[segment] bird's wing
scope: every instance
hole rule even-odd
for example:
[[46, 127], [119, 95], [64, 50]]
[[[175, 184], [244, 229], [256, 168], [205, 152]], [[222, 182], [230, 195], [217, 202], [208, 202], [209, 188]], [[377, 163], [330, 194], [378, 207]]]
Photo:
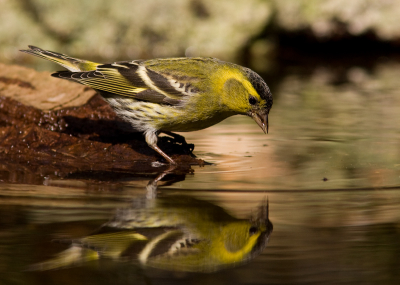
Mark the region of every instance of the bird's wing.
[[133, 243], [147, 243], [149, 238], [135, 231], [130, 230], [128, 231], [124, 231], [112, 232], [88, 236], [78, 240], [73, 241], [73, 244], [81, 246], [83, 248], [91, 249], [97, 251], [102, 255], [107, 257], [118, 258], [124, 250], [125, 250]]
[[169, 72], [154, 71], [151, 67], [146, 67], [145, 62], [139, 61], [131, 61], [127, 62], [119, 62], [108, 64], [98, 65], [95, 70], [83, 72], [77, 72], [63, 71], [52, 74], [52, 76], [75, 81], [93, 88], [97, 90], [122, 96], [154, 103], [165, 104], [176, 106], [181, 104], [186, 97], [198, 92], [198, 91], [193, 85], [197, 78], [187, 77], [179, 77], [175, 76]]

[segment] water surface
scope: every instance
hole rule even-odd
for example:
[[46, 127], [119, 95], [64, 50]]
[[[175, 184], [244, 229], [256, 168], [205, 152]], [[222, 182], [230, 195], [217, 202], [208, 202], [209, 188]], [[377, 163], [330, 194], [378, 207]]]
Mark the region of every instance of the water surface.
[[[100, 173], [68, 179], [44, 179], [44, 185], [31, 185], [21, 178], [23, 172], [17, 173], [18, 179], [9, 179], [0, 186], [0, 268], [2, 284], [311, 284], [400, 284], [400, 139], [398, 127], [400, 122], [399, 64], [390, 62], [378, 64], [372, 71], [355, 66], [346, 70], [339, 79], [334, 71], [321, 67], [305, 74], [295, 72], [287, 74], [273, 86], [274, 105], [270, 114], [270, 133], [266, 136], [250, 118], [236, 116], [206, 130], [184, 134], [188, 142], [196, 144], [194, 153], [199, 157], [214, 164], [203, 167], [193, 167], [193, 174], [167, 173], [158, 183], [158, 188], [147, 184], [159, 175], [156, 167], [152, 173], [139, 173], [133, 177], [117, 175], [106, 180]], [[62, 238], [77, 238], [91, 233], [114, 215], [116, 209], [127, 207], [136, 198], [160, 196], [168, 198], [175, 195], [186, 195], [218, 205], [237, 218], [248, 218], [267, 196], [269, 201], [270, 219], [274, 226], [268, 245], [261, 255], [245, 265], [208, 274], [172, 272], [139, 268], [127, 262], [115, 262], [110, 260], [47, 271], [26, 271], [30, 265], [47, 259], [66, 248], [52, 240]]]

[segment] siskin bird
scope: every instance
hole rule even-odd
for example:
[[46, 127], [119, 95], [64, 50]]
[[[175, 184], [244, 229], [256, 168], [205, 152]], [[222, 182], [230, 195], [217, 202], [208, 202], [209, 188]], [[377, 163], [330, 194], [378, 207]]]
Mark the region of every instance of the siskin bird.
[[266, 134], [268, 130], [268, 115], [273, 103], [272, 95], [269, 88], [263, 79], [255, 72], [247, 68], [231, 63], [221, 61], [215, 58], [174, 58], [126, 61], [104, 64], [73, 58], [62, 54], [41, 49], [30, 45], [30, 49], [20, 51], [55, 62], [69, 70], [56, 72], [52, 76], [77, 82], [95, 89], [112, 107], [118, 116], [129, 123], [133, 129], [144, 133], [147, 144], [161, 155], [171, 164], [176, 164], [174, 160], [167, 155], [157, 146], [158, 134], [164, 132], [184, 142], [184, 138], [171, 132], [184, 132], [200, 130], [211, 126], [233, 115], [240, 114], [252, 117]]
[[243, 220], [234, 218], [223, 209], [211, 203], [187, 197], [165, 197], [152, 200], [147, 200], [140, 205], [120, 210], [114, 218], [105, 224], [95, 234], [68, 242], [72, 245], [52, 259], [33, 265], [30, 270], [46, 270], [60, 268], [106, 258], [118, 261], [126, 260], [138, 263], [140, 266], [174, 271], [197, 272], [211, 272], [245, 263], [260, 254], [266, 246], [273, 227], [268, 218], [268, 203], [262, 203], [256, 216], [249, 220]]

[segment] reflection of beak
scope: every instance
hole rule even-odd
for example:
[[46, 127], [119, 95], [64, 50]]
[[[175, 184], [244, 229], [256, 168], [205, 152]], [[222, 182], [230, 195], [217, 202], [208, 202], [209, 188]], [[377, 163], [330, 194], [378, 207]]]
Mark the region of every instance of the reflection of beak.
[[264, 132], [264, 133], [268, 133], [268, 114], [267, 112], [263, 110], [260, 110], [256, 112], [253, 112], [250, 114], [251, 116]]
[[265, 230], [267, 234], [271, 233], [273, 229], [273, 226], [270, 220], [269, 219], [269, 205], [268, 196], [266, 199], [264, 198], [261, 206], [260, 206], [258, 214], [254, 222], [256, 224], [260, 227], [265, 226], [266, 228], [266, 230]]

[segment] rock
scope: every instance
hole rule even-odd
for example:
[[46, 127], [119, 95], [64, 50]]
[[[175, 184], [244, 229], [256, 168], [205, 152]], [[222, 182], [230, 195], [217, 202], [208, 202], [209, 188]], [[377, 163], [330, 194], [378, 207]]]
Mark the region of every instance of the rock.
[[92, 97], [97, 93], [94, 90], [78, 84], [74, 84], [66, 80], [61, 80], [51, 77], [49, 72], [38, 72], [34, 70], [14, 65], [7, 65], [0, 63], [0, 88], [1, 96], [6, 96], [22, 103], [27, 106], [31, 106], [44, 111], [83, 105]]

